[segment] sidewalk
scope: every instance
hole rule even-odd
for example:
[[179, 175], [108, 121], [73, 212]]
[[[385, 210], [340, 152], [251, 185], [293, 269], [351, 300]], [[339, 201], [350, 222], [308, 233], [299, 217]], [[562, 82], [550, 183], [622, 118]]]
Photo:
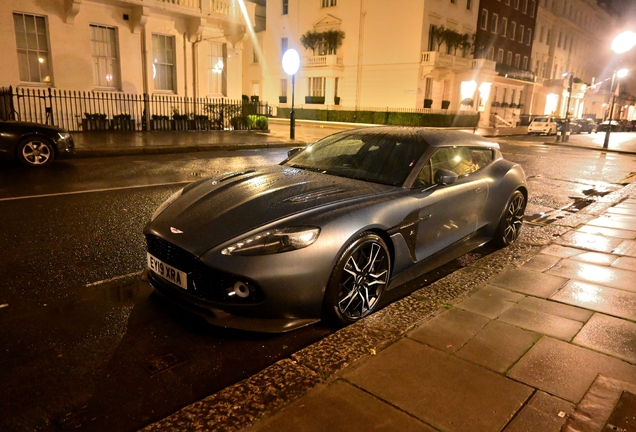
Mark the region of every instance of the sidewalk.
[[[389, 306], [354, 325], [341, 330], [250, 377], [147, 427], [145, 431], [187, 430], [230, 431], [247, 429], [257, 431], [436, 431], [569, 431], [634, 430], [636, 411], [636, 184], [631, 184], [572, 215], [543, 227], [526, 224], [518, 243], [483, 258]], [[607, 422], [618, 429], [604, 429]], [[576, 135], [568, 145], [577, 145]]]

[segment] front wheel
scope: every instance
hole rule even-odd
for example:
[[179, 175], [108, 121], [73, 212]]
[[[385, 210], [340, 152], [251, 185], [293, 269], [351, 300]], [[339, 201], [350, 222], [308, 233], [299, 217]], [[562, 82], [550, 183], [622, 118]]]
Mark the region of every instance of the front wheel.
[[370, 314], [376, 310], [381, 296], [388, 284], [390, 275], [391, 265], [388, 249], [382, 238], [373, 233], [367, 232], [360, 235], [349, 244], [334, 267], [326, 290], [323, 309], [326, 319], [340, 325], [348, 325]]
[[43, 138], [31, 137], [33, 138], [27, 138], [20, 142], [17, 149], [17, 156], [19, 161], [24, 165], [31, 167], [41, 167], [47, 165], [53, 161], [54, 157], [54, 149], [50, 142]]
[[525, 212], [526, 202], [525, 196], [517, 189], [512, 195], [509, 200], [502, 215], [493, 238], [493, 241], [495, 245], [503, 247], [510, 245], [516, 241], [522, 228], [524, 212]]

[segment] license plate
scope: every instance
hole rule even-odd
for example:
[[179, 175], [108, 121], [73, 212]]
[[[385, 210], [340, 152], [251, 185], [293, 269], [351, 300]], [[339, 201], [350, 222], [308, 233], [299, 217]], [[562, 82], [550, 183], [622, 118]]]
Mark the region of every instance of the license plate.
[[147, 253], [147, 259], [148, 267], [155, 273], [170, 282], [184, 289], [187, 289], [187, 274], [165, 263], [153, 256], [149, 253]]

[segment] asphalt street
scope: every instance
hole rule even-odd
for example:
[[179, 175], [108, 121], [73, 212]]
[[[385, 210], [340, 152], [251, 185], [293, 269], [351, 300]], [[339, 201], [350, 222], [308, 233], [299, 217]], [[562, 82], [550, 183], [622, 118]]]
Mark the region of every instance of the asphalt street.
[[[0, 425], [3, 430], [134, 430], [171, 413], [180, 408], [243, 379], [333, 332], [329, 327], [317, 325], [285, 335], [264, 336], [214, 329], [158, 299], [137, 277], [145, 263], [145, 250], [141, 231], [150, 214], [169, 195], [184, 184], [208, 175], [256, 165], [275, 163], [285, 158], [286, 149], [128, 156], [59, 161], [47, 170], [30, 171], [14, 165], [0, 166], [0, 209], [4, 218], [0, 239], [0, 323], [6, 331], [0, 337], [3, 355], [0, 359], [0, 373], [5, 389], [0, 396]], [[621, 188], [636, 171], [636, 159], [630, 155], [592, 152], [585, 149], [546, 146], [538, 139], [524, 137], [508, 139], [501, 145], [506, 157], [524, 165], [531, 189], [526, 220], [540, 228], [555, 219], [590, 204]], [[461, 267], [490, 252], [486, 250], [467, 255], [451, 265], [450, 270]], [[428, 283], [438, 275], [425, 275], [417, 285]], [[404, 294], [417, 286], [404, 287]]]

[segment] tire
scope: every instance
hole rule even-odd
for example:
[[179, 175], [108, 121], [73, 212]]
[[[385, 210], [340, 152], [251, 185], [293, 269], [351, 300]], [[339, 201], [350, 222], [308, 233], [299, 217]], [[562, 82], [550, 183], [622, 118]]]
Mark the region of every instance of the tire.
[[347, 247], [335, 265], [329, 280], [325, 295], [323, 307], [323, 316], [327, 321], [340, 326], [351, 324], [368, 315], [376, 310], [380, 299], [389, 281], [391, 266], [389, 251], [383, 239], [374, 233], [365, 232], [353, 240]]
[[48, 165], [54, 160], [55, 154], [53, 145], [47, 139], [39, 137], [29, 137], [20, 142], [17, 147], [17, 159], [24, 165], [30, 167], [42, 167]]
[[526, 205], [526, 200], [524, 195], [517, 189], [511, 196], [505, 208], [497, 227], [493, 238], [493, 242], [496, 246], [503, 247], [507, 246], [513, 243], [517, 240], [523, 224], [523, 217]]

